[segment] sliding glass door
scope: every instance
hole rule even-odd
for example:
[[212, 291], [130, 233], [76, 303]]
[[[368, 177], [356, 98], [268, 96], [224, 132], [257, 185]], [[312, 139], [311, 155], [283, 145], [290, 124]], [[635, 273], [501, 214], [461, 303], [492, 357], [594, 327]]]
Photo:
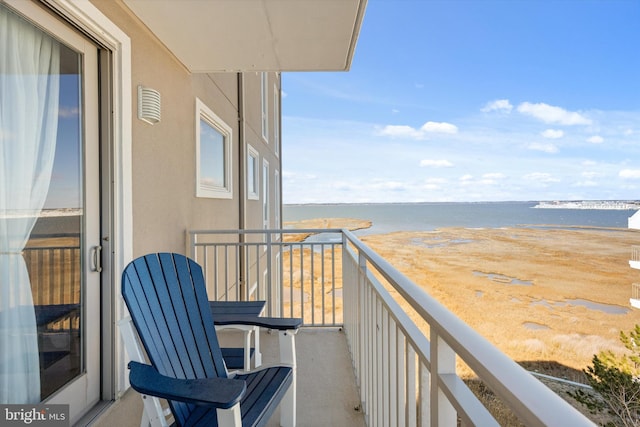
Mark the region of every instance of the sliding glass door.
[[14, 1], [0, 7], [0, 171], [0, 403], [32, 403], [45, 402], [69, 404], [72, 421], [99, 399], [100, 285], [100, 262], [99, 237], [100, 211], [98, 101], [98, 48], [83, 36], [44, 9], [31, 2]]

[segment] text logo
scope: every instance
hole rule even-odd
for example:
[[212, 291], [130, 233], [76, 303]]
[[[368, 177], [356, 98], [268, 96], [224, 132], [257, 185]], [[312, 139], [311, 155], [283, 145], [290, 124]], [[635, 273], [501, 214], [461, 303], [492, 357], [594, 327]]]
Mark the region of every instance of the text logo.
[[8, 405], [0, 405], [0, 427], [28, 426], [49, 427], [69, 427], [69, 405], [59, 404], [55, 404], [19, 405], [12, 404]]

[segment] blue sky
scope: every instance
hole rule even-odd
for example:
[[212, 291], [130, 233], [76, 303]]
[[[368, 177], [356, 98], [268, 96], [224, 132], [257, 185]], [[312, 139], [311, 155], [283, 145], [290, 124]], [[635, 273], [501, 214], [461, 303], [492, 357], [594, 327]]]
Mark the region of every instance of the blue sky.
[[283, 73], [283, 203], [301, 203], [544, 200], [569, 199], [640, 199], [640, 0], [501, 0], [369, 0], [350, 72], [335, 73]]

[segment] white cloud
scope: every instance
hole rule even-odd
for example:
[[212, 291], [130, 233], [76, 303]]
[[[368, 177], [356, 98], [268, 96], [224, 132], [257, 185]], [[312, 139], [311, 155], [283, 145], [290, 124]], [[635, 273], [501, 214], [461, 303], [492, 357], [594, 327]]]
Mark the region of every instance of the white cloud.
[[485, 179], [489, 179], [496, 180], [507, 178], [505, 177], [507, 176], [502, 173], [486, 173], [481, 176]]
[[487, 185], [492, 185], [498, 183], [496, 182], [503, 179], [507, 176], [501, 173], [486, 173], [482, 175], [482, 179], [478, 181], [478, 184]]
[[597, 187], [598, 185], [595, 181], [589, 180], [585, 180], [587, 181], [581, 181], [577, 182], [572, 186], [577, 187]]
[[581, 176], [586, 177], [584, 178], [590, 179], [603, 176], [604, 174], [600, 172], [590, 171], [585, 171], [581, 173]]
[[444, 122], [434, 122], [428, 121], [419, 130], [407, 125], [387, 125], [378, 130], [374, 133], [379, 136], [389, 136], [395, 138], [409, 138], [419, 140], [426, 139], [428, 134], [455, 134], [458, 132], [458, 128], [452, 124]]
[[400, 110], [394, 108], [395, 109], [393, 109], [390, 111], [394, 114], [396, 114], [400, 113]]
[[437, 160], [429, 159], [424, 159], [420, 161], [420, 167], [433, 167], [438, 168], [447, 167], [453, 167], [453, 163], [447, 160], [441, 159]]
[[601, 136], [597, 135], [595, 135], [587, 139], [588, 142], [596, 144], [600, 144], [604, 142], [604, 140]]
[[495, 100], [487, 103], [481, 110], [483, 112], [488, 113], [486, 112], [499, 111], [509, 113], [513, 110], [513, 105], [506, 99], [499, 100]]
[[429, 178], [424, 181], [428, 184], [445, 184], [447, 183], [447, 179], [443, 178]]
[[405, 125], [387, 125], [378, 132], [376, 133], [381, 136], [402, 137], [408, 137], [414, 139], [423, 139], [424, 137], [423, 133], [409, 126]]
[[68, 108], [70, 107], [61, 107], [58, 112], [59, 117], [64, 118], [71, 118], [78, 117], [79, 115], [79, 109], [76, 107]]
[[553, 144], [549, 143], [539, 143], [535, 142], [528, 145], [527, 148], [531, 150], [540, 151], [548, 153], [556, 153], [558, 152], [558, 148]]
[[547, 173], [538, 172], [534, 172], [532, 173], [527, 174], [523, 177], [525, 180], [545, 183], [557, 182], [560, 182], [560, 179], [553, 177], [551, 174]]
[[[351, 202], [436, 201], [586, 199], [634, 199], [640, 190], [640, 163], [634, 161], [640, 126], [632, 136], [624, 137], [622, 133], [640, 123], [640, 113], [574, 109], [594, 120], [593, 126], [568, 126], [545, 123], [516, 111], [517, 101], [509, 117], [497, 112], [488, 115], [477, 110], [468, 116], [443, 117], [427, 116], [422, 120], [407, 116], [409, 111], [399, 105], [387, 104], [385, 110], [388, 118], [393, 107], [403, 111], [396, 118], [380, 125], [367, 121], [316, 119], [284, 116], [283, 143], [287, 156], [283, 161], [283, 201], [287, 203]], [[434, 122], [448, 122], [460, 127], [457, 135], [420, 132], [421, 126], [430, 119]], [[388, 129], [411, 135], [393, 139], [389, 136], [374, 137], [373, 133], [381, 130], [385, 124], [410, 126]], [[535, 141], [548, 151], [554, 145], [559, 150], [554, 154], [530, 150], [526, 147]], [[541, 134], [548, 129], [565, 132], [561, 139], [547, 139]], [[604, 141], [600, 146], [586, 141], [593, 135], [603, 136]], [[390, 181], [386, 190], [378, 183], [382, 179]], [[356, 157], [361, 167], [352, 167]]]
[[377, 182], [372, 184], [371, 187], [375, 189], [389, 191], [403, 191], [407, 189], [406, 183], [398, 181], [383, 181]]
[[546, 123], [553, 123], [563, 125], [590, 125], [592, 121], [580, 113], [568, 111], [560, 107], [550, 105], [543, 103], [535, 103], [523, 102], [516, 108], [520, 113], [531, 116]]
[[624, 179], [640, 179], [640, 169], [624, 169], [619, 172], [619, 177], [620, 177]]
[[558, 139], [563, 137], [564, 135], [564, 131], [560, 130], [550, 129], [548, 129], [544, 131], [540, 134], [545, 138], [550, 139]]
[[300, 174], [295, 172], [287, 171], [283, 171], [283, 179], [288, 180], [296, 180], [303, 179], [312, 180], [317, 179], [317, 175], [308, 173], [306, 174]]
[[427, 133], [436, 133], [455, 134], [458, 132], [458, 128], [454, 125], [449, 123], [443, 122], [433, 122], [429, 121], [422, 126], [420, 130]]

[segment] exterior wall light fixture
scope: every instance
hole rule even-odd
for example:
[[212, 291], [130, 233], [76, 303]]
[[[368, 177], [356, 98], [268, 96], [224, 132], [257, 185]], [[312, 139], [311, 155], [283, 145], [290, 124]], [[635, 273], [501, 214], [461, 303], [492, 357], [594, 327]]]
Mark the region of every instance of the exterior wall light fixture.
[[161, 95], [157, 90], [139, 85], [138, 88], [138, 118], [141, 120], [153, 125], [161, 121]]

